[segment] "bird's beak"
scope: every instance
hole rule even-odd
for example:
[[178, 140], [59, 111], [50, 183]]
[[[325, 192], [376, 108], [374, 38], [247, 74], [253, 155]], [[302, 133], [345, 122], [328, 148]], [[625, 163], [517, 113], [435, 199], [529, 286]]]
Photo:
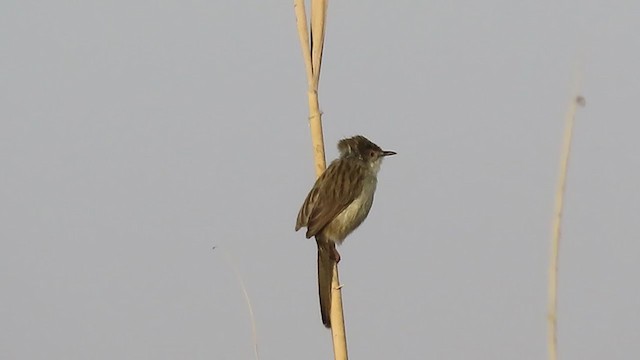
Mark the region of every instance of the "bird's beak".
[[393, 151], [383, 151], [382, 154], [383, 157], [394, 155], [398, 154], [397, 153]]

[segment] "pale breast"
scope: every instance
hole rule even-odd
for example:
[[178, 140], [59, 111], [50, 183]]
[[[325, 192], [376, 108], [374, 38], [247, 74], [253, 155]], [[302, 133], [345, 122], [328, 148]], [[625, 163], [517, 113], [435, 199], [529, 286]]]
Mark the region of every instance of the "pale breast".
[[339, 244], [366, 219], [372, 205], [377, 182], [374, 176], [365, 182], [361, 194], [330, 223], [324, 230], [325, 235], [331, 240]]

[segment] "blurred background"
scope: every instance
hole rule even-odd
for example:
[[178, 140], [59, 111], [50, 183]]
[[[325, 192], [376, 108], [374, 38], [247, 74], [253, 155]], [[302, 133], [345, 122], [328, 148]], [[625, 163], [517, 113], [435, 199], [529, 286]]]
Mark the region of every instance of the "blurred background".
[[[297, 212], [314, 180], [304, 69], [291, 1], [227, 2], [183, 1], [7, 1], [0, 5], [0, 283], [0, 357], [7, 359], [253, 359], [250, 318], [233, 266], [243, 277], [255, 311], [261, 359], [326, 359], [332, 356], [330, 332], [319, 321], [314, 243], [293, 230]], [[330, 2], [320, 92], [328, 160], [335, 158], [338, 139], [359, 133], [398, 155], [384, 162], [370, 218], [342, 246], [341, 276], [350, 356], [355, 359], [542, 359], [546, 357], [546, 306], [551, 224], [564, 120], [576, 71], [581, 69], [587, 106], [578, 112], [568, 183], [560, 263], [558, 348], [562, 359], [631, 359], [640, 357], [639, 262], [640, 165], [637, 144], [638, 125], [640, 1], [507, 2], [494, 0], [475, 3], [334, 1]]]

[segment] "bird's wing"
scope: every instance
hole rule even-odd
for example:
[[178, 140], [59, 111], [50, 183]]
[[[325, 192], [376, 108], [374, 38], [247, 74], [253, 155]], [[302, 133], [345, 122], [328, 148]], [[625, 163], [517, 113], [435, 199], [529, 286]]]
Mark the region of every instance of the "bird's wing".
[[[296, 230], [306, 225], [307, 229], [306, 237], [309, 238], [317, 234], [350, 204], [359, 196], [362, 191], [364, 182], [364, 178], [361, 171], [346, 171], [349, 164], [348, 160], [342, 159], [337, 159], [327, 169], [317, 180], [302, 206], [298, 215], [296, 226]], [[331, 184], [339, 184], [339, 186], [335, 186]]]

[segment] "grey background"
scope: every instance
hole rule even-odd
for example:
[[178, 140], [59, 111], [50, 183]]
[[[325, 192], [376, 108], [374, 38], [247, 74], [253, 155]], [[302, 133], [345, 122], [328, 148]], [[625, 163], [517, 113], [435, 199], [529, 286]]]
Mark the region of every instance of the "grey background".
[[[314, 179], [307, 115], [306, 84], [291, 1], [84, 1], [4, 1], [0, 7], [0, 286], [0, 357], [4, 359], [252, 359], [250, 319], [233, 267], [243, 276], [255, 310], [261, 359], [330, 359], [330, 334], [320, 323], [316, 292], [315, 245], [293, 230], [296, 213]], [[400, 154], [383, 164], [375, 204], [367, 222], [342, 246], [341, 274], [350, 354], [353, 359], [539, 359], [546, 358], [546, 301], [550, 228], [564, 117], [569, 102], [573, 69], [582, 66], [587, 107], [578, 114], [567, 195], [559, 297], [560, 351], [561, 359], [634, 359], [640, 357], [639, 226], [638, 95], [640, 91], [640, 1], [498, 1], [479, 2], [337, 1], [330, 3], [320, 97], [329, 160], [336, 156], [335, 141], [359, 133]]]

